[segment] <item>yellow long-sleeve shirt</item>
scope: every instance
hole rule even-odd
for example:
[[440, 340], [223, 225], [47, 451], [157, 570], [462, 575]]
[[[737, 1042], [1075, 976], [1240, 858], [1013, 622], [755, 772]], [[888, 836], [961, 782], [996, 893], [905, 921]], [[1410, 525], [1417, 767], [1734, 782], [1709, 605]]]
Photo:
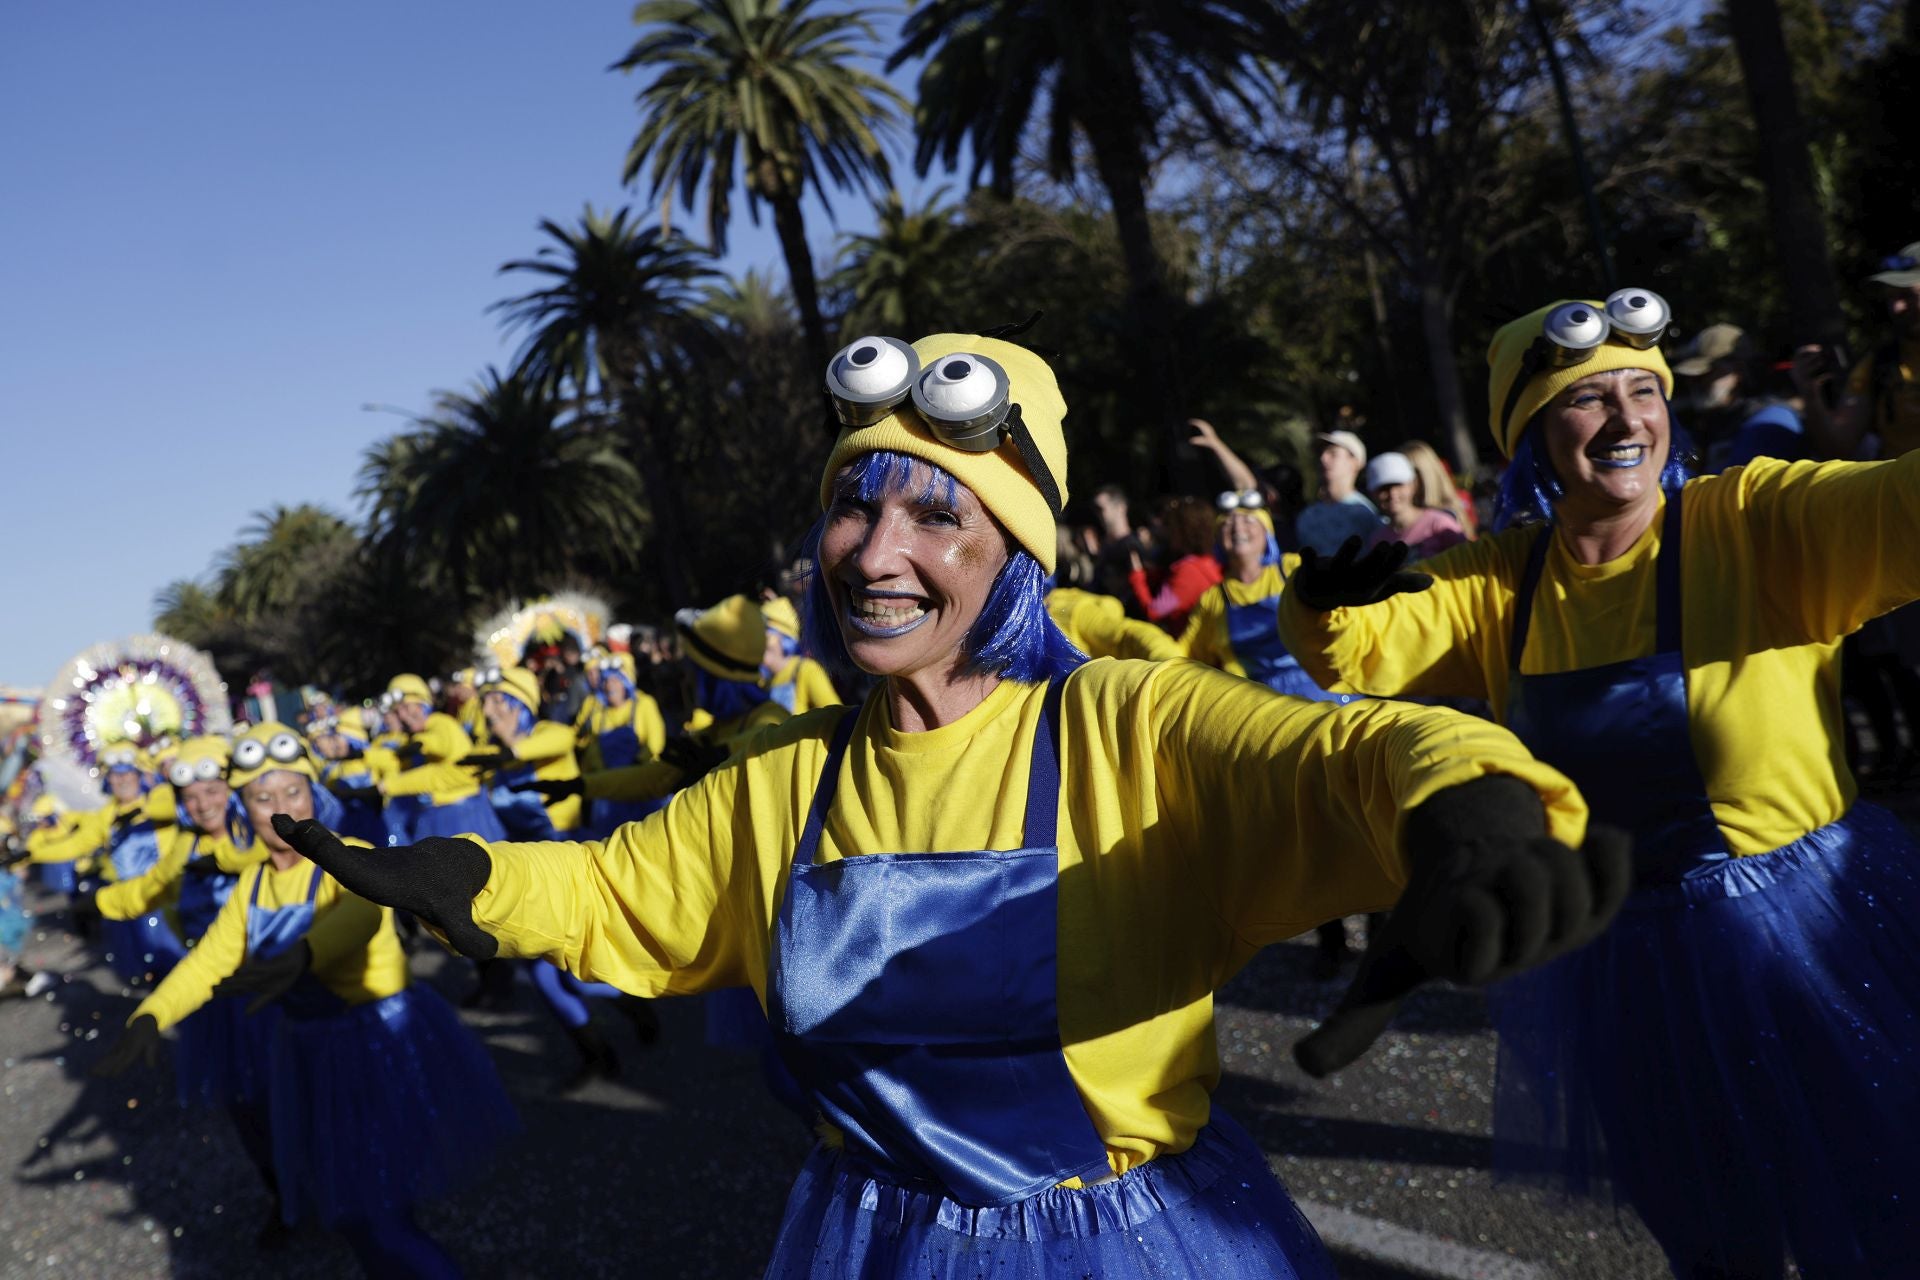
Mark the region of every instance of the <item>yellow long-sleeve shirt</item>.
[[[584, 778], [584, 793], [588, 798], [632, 802], [643, 802], [668, 796], [683, 784], [684, 773], [680, 768], [664, 760], [648, 760], [634, 765], [586, 774]], [[781, 724], [790, 719], [792, 714], [775, 702], [767, 701], [728, 721], [716, 723], [709, 718], [697, 728], [690, 724], [690, 733], [701, 740], [733, 749], [753, 733]]]
[[[316, 899], [314, 921], [306, 936], [313, 955], [310, 973], [350, 1006], [365, 1003], [404, 991], [408, 981], [405, 955], [394, 929], [392, 912], [344, 890], [332, 877], [323, 875]], [[240, 967], [247, 957], [246, 938], [247, 910], [258, 881], [260, 907], [271, 908], [304, 903], [314, 867], [304, 859], [284, 871], [267, 861], [246, 870], [205, 935], [130, 1016], [151, 1015], [163, 1030], [177, 1023], [207, 1002], [215, 985]]]
[[1121, 659], [1163, 660], [1187, 656], [1177, 641], [1161, 628], [1126, 616], [1122, 603], [1114, 597], [1073, 588], [1056, 588], [1047, 595], [1046, 606], [1050, 615], [1072, 644], [1091, 657], [1109, 657]]
[[657, 701], [648, 694], [637, 692], [627, 701], [616, 708], [595, 700], [584, 708], [579, 730], [579, 757], [583, 774], [606, 769], [599, 741], [600, 735], [626, 726], [632, 729], [641, 747], [640, 764], [652, 758], [664, 747], [667, 735], [665, 720]]
[[454, 718], [443, 713], [433, 712], [422, 729], [408, 740], [408, 748], [421, 758], [422, 763], [399, 771], [381, 782], [383, 791], [391, 796], [426, 795], [436, 805], [452, 804], [478, 794], [479, 785], [472, 771], [461, 767], [456, 763], [474, 750], [473, 741]]
[[31, 833], [26, 840], [30, 863], [74, 862], [91, 856], [105, 844], [117, 810], [110, 805], [102, 809], [65, 813], [57, 824]]
[[791, 714], [800, 715], [822, 707], [840, 705], [842, 700], [825, 668], [816, 660], [802, 656], [795, 656], [770, 680], [770, 688], [792, 687], [795, 695]]
[[[1507, 730], [1447, 711], [1385, 702], [1339, 706], [1294, 700], [1194, 663], [1092, 661], [1067, 680], [1061, 707], [1058, 1005], [1066, 1063], [1117, 1172], [1188, 1145], [1205, 1121], [1219, 1071], [1211, 996], [1258, 948], [1338, 916], [1392, 905], [1405, 879], [1396, 828], [1402, 814], [1439, 790], [1493, 772], [1520, 777], [1541, 792], [1555, 836], [1576, 845], [1583, 838], [1586, 806], [1564, 776], [1532, 759]], [[926, 733], [898, 732], [880, 695], [851, 713], [821, 711], [763, 733], [656, 814], [585, 845], [491, 845], [492, 877], [473, 903], [474, 920], [511, 955], [536, 956], [639, 994], [688, 993], [748, 983], [765, 999], [770, 939], [791, 863], [839, 714], [859, 714], [820, 848], [824, 861], [876, 852], [1021, 848], [1031, 749], [1046, 688], [1003, 682], [964, 718]]]
[[257, 841], [245, 850], [238, 849], [228, 834], [204, 835], [188, 825], [165, 829], [160, 834], [161, 857], [154, 867], [140, 876], [105, 887], [96, 894], [96, 906], [104, 919], [132, 920], [157, 909], [169, 909], [177, 896], [179, 883], [192, 856], [211, 856], [222, 873], [237, 874], [265, 860], [265, 845]]
[[[1844, 815], [1857, 791], [1844, 761], [1837, 642], [1864, 622], [1920, 594], [1920, 453], [1890, 463], [1787, 463], [1765, 459], [1687, 484], [1683, 509], [1682, 640], [1692, 744], [1717, 821], [1731, 853], [1748, 856], [1777, 848]], [[1534, 530], [1512, 530], [1446, 551], [1419, 566], [1436, 579], [1431, 589], [1370, 606], [1315, 613], [1288, 594], [1278, 608], [1282, 637], [1306, 670], [1329, 689], [1373, 694], [1484, 697], [1504, 716], [1514, 600]], [[1555, 673], [1648, 656], [1656, 646], [1655, 565], [1663, 524], [1657, 516], [1628, 553], [1604, 565], [1579, 565], [1556, 535], [1536, 591], [1522, 673]]]
[[1264, 566], [1254, 581], [1248, 584], [1228, 575], [1218, 587], [1209, 589], [1190, 611], [1188, 623], [1178, 643], [1185, 655], [1235, 675], [1246, 676], [1245, 668], [1234, 652], [1227, 629], [1227, 606], [1240, 607], [1273, 600], [1281, 594], [1285, 577], [1290, 577], [1300, 561], [1297, 553], [1284, 553], [1279, 565]]
[[[534, 764], [533, 777], [542, 780], [566, 780], [580, 777], [581, 773], [576, 756], [574, 731], [566, 725], [551, 721], [538, 721], [532, 731], [506, 749], [517, 759]], [[566, 797], [544, 805], [555, 830], [568, 831], [580, 825], [582, 802], [578, 797]]]

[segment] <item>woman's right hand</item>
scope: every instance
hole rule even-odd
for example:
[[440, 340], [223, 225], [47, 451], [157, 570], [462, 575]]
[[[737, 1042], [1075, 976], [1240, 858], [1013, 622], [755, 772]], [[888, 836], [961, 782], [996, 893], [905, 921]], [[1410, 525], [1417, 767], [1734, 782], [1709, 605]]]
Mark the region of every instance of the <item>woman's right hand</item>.
[[97, 1078], [110, 1078], [122, 1075], [137, 1062], [151, 1070], [159, 1064], [160, 1029], [155, 1018], [147, 1014], [140, 1014], [131, 1019], [120, 1037], [104, 1057], [93, 1065], [90, 1073]]
[[499, 953], [497, 940], [474, 925], [470, 903], [491, 878], [492, 862], [485, 848], [475, 841], [457, 837], [431, 837], [409, 845], [377, 849], [350, 848], [314, 819], [296, 822], [285, 814], [273, 815], [274, 831], [291, 847], [314, 862], [348, 890], [375, 903], [407, 911], [442, 933], [455, 950], [474, 959], [492, 959]]

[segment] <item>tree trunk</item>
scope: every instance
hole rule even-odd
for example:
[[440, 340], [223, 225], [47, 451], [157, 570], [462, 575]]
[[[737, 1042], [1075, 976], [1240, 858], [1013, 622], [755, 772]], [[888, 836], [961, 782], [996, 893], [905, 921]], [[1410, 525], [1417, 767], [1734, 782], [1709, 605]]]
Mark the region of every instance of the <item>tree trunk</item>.
[[1127, 308], [1136, 348], [1132, 354], [1141, 373], [1141, 397], [1136, 416], [1162, 435], [1168, 475], [1165, 488], [1172, 492], [1197, 493], [1204, 491], [1209, 477], [1197, 451], [1188, 441], [1175, 363], [1171, 301], [1158, 252], [1154, 245], [1146, 198], [1147, 168], [1138, 138], [1116, 123], [1116, 127], [1088, 131], [1098, 174], [1109, 195], [1129, 285]]
[[1469, 484], [1478, 472], [1478, 457], [1474, 434], [1466, 414], [1458, 371], [1454, 363], [1453, 320], [1453, 300], [1450, 293], [1440, 281], [1424, 277], [1418, 283], [1421, 307], [1421, 318], [1431, 372], [1434, 395], [1434, 409], [1442, 439], [1448, 443], [1456, 475]]
[[691, 602], [695, 585], [685, 542], [687, 526], [678, 488], [668, 476], [660, 441], [655, 436], [655, 417], [646, 411], [638, 382], [631, 372], [638, 365], [629, 352], [621, 351], [608, 363], [623, 370], [609, 381], [613, 409], [622, 434], [628, 442], [652, 518], [652, 528], [648, 541], [659, 574], [657, 581], [673, 598], [662, 603], [671, 608]]
[[1817, 195], [1808, 148], [1808, 132], [1800, 112], [1776, 0], [1729, 0], [1728, 17], [1760, 142], [1760, 168], [1767, 192], [1768, 210], [1796, 341], [1837, 345], [1845, 339], [1845, 323], [1831, 263], [1824, 218]]
[[[1393, 347], [1390, 319], [1376, 251], [1371, 240], [1363, 239], [1361, 247], [1363, 269], [1373, 321], [1374, 340], [1386, 384], [1395, 430], [1410, 436], [1426, 427], [1410, 423], [1403, 406], [1400, 375]], [[1349, 133], [1346, 149], [1348, 199], [1357, 207], [1362, 203], [1364, 191], [1360, 176], [1359, 148], [1356, 136]]]
[[[810, 364], [824, 379], [826, 366], [831, 355], [823, 318], [821, 314], [816, 280], [798, 195], [783, 195], [769, 199], [773, 209], [775, 227], [781, 244], [797, 309], [802, 323]], [[837, 434], [838, 424], [829, 422]]]

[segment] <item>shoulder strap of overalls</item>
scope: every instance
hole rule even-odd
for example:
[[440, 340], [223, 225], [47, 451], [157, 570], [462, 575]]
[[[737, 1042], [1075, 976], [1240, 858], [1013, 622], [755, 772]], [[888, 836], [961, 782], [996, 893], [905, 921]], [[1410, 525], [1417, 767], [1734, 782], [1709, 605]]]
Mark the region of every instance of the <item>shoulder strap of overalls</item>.
[[794, 853], [794, 864], [810, 864], [815, 861], [825, 818], [830, 809], [837, 785], [841, 765], [863, 704], [854, 704], [847, 707], [836, 725], [830, 743], [828, 755], [817, 783], [801, 838]]
[[[1667, 490], [1663, 521], [1662, 540], [1656, 566], [1656, 653], [1678, 652], [1681, 644], [1682, 617], [1680, 597], [1682, 509], [1682, 488]], [[1532, 605], [1553, 533], [1552, 525], [1544, 525], [1532, 543], [1516, 600], [1510, 646], [1510, 670], [1518, 671], [1529, 631]]]

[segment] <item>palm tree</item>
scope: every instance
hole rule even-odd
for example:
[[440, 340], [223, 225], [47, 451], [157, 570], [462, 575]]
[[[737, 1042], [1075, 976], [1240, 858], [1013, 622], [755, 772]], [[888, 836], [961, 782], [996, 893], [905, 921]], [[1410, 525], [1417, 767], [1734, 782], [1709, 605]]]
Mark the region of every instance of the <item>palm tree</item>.
[[155, 595], [153, 625], [155, 630], [178, 638], [203, 649], [227, 619], [214, 591], [203, 583], [192, 579], [180, 579], [166, 585]]
[[678, 450], [671, 393], [692, 371], [715, 354], [714, 338], [699, 306], [704, 288], [718, 276], [709, 254], [676, 234], [640, 228], [626, 207], [602, 216], [589, 207], [573, 230], [544, 219], [539, 228], [551, 239], [532, 258], [509, 261], [499, 271], [531, 273], [546, 280], [545, 287], [493, 304], [508, 325], [529, 331], [518, 356], [526, 375], [556, 395], [570, 389], [581, 413], [597, 407], [618, 418], [654, 517], [654, 551], [665, 580], [688, 586], [685, 542], [689, 529], [671, 463]]
[[825, 200], [828, 187], [869, 191], [892, 181], [882, 142], [906, 103], [889, 84], [856, 65], [878, 39], [866, 8], [815, 15], [815, 0], [644, 0], [634, 8], [634, 22], [646, 31], [613, 69], [654, 69], [654, 77], [636, 96], [643, 122], [628, 151], [622, 179], [631, 182], [647, 167], [653, 198], [672, 188], [690, 212], [705, 184], [708, 237], [716, 253], [724, 253], [737, 158], [751, 217], [757, 225], [761, 201], [770, 206], [813, 362], [824, 368], [828, 343], [801, 207], [801, 197], [809, 185]]
[[1169, 288], [1147, 214], [1150, 162], [1162, 120], [1183, 108], [1222, 132], [1221, 99], [1251, 114], [1266, 90], [1250, 58], [1263, 5], [1254, 0], [1104, 0], [1097, 5], [1068, 0], [931, 0], [913, 10], [903, 25], [901, 43], [887, 63], [889, 71], [914, 58], [928, 57], [919, 82], [915, 168], [924, 175], [936, 159], [952, 169], [965, 146], [971, 149], [974, 183], [986, 172], [997, 195], [1011, 196], [1030, 121], [1043, 108], [1045, 172], [1057, 181], [1070, 181], [1077, 167], [1076, 135], [1084, 137], [1097, 177], [1109, 196], [1128, 276], [1135, 357], [1145, 376], [1143, 416], [1171, 425], [1176, 411]]
[[871, 233], [842, 236], [842, 266], [835, 283], [850, 299], [844, 326], [847, 333], [881, 333], [911, 340], [958, 323], [950, 314], [956, 273], [974, 270], [979, 238], [974, 228], [958, 219], [956, 207], [945, 202], [946, 188], [941, 186], [918, 207], [909, 210], [895, 191], [876, 207], [876, 229]]
[[242, 532], [242, 540], [227, 551], [218, 570], [218, 601], [244, 622], [264, 619], [283, 611], [301, 596], [319, 561], [330, 562], [353, 550], [358, 540], [351, 526], [339, 516], [308, 503], [292, 507], [277, 504], [272, 508], [254, 513], [251, 523]]
[[636, 492], [638, 476], [619, 448], [617, 437], [589, 416], [559, 421], [563, 409], [540, 382], [519, 371], [505, 376], [489, 368], [470, 394], [442, 393], [434, 414], [401, 440], [369, 449], [361, 474], [360, 494], [370, 500], [370, 537], [389, 563], [440, 567], [462, 600], [491, 599], [536, 592], [578, 575], [586, 565], [630, 565], [644, 518]]

